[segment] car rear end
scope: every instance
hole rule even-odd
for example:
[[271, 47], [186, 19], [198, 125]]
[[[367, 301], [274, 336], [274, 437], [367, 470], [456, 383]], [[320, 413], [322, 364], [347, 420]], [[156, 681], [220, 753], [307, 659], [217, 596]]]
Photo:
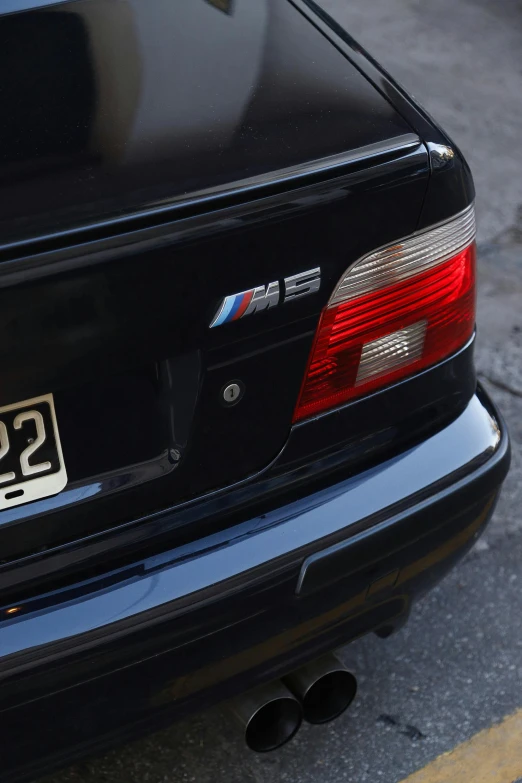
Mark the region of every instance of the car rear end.
[[0, 16], [5, 47], [0, 58], [13, 75], [3, 95], [4, 136], [1, 173], [0, 322], [2, 326], [0, 405], [0, 589], [3, 762], [6, 781], [37, 774], [283, 675], [366, 632], [387, 635], [407, 618], [412, 601], [432, 586], [472, 544], [489, 519], [510, 460], [507, 434], [500, 416], [476, 381], [473, 364], [475, 277], [473, 184], [465, 162], [449, 139], [346, 34], [309, 3], [280, 0], [256, 4], [143, 2], [81, 1]]

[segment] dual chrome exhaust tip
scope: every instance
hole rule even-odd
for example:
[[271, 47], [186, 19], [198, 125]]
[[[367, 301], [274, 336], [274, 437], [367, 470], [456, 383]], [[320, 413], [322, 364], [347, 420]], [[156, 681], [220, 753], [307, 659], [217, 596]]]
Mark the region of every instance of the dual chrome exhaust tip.
[[332, 654], [324, 656], [297, 670], [283, 679], [259, 687], [234, 700], [231, 704], [232, 712], [243, 728], [247, 746], [252, 750], [258, 752], [266, 752], [277, 749], [293, 738], [299, 729], [303, 719], [312, 724], [323, 724], [340, 716], [348, 707], [355, 697], [357, 688], [356, 677]]

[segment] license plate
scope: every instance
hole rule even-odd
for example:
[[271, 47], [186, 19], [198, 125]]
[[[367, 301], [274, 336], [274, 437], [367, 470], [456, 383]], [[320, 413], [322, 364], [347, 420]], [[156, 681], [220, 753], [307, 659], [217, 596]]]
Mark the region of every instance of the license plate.
[[60, 441], [52, 393], [0, 408], [0, 510], [56, 494], [66, 486], [67, 478]]

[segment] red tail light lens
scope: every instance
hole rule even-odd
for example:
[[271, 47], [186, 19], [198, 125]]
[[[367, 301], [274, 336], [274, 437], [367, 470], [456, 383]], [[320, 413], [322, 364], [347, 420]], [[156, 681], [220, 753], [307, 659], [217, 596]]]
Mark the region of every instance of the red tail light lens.
[[348, 270], [339, 283], [321, 317], [293, 421], [298, 421], [359, 397], [436, 363], [463, 346], [473, 333], [475, 318], [475, 221], [472, 206], [451, 221], [365, 256]]

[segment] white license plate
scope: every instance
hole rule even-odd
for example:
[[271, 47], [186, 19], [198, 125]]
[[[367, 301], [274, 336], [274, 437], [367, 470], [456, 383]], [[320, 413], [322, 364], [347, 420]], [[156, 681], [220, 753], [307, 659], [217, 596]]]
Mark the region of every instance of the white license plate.
[[0, 408], [0, 510], [56, 494], [67, 485], [67, 476], [63, 458], [52, 393]]

